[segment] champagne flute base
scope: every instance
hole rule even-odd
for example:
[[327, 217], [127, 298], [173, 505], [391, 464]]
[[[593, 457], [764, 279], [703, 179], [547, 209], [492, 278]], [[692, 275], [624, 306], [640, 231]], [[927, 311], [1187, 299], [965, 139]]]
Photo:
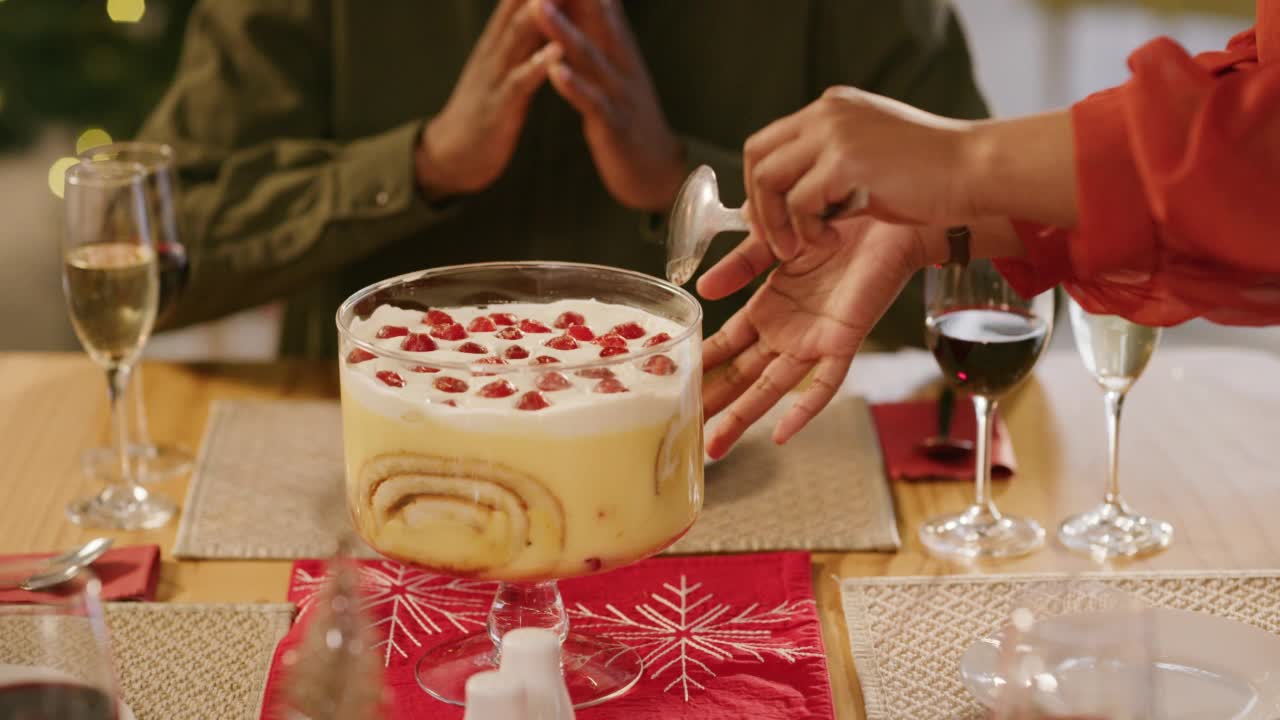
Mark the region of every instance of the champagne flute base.
[[[575, 709], [591, 707], [622, 695], [635, 685], [643, 672], [643, 661], [639, 653], [630, 647], [607, 639], [571, 632], [562, 644], [562, 664], [567, 688]], [[415, 677], [420, 687], [436, 699], [457, 706], [465, 705], [465, 686], [467, 679], [478, 672], [497, 669], [497, 653], [493, 641], [487, 632], [480, 632], [433, 648], [417, 662]]]
[[1132, 557], [1161, 551], [1171, 544], [1173, 537], [1173, 528], [1169, 523], [1132, 512], [1123, 505], [1105, 503], [1088, 511], [1069, 517], [1059, 526], [1057, 536], [1060, 543], [1069, 550], [1096, 557]]
[[993, 515], [984, 507], [975, 505], [961, 512], [933, 518], [921, 526], [918, 532], [920, 540], [929, 552], [944, 557], [963, 559], [1016, 557], [1032, 553], [1044, 545], [1045, 533], [1042, 527], [1033, 520], [1007, 515]]
[[76, 525], [87, 528], [110, 530], [144, 530], [164, 527], [176, 513], [176, 505], [167, 499], [151, 495], [145, 495], [139, 500], [124, 487], [114, 486], [93, 497], [72, 502], [66, 509], [68, 518]]
[[[189, 473], [194, 461], [192, 454], [183, 447], [162, 444], [154, 445], [130, 444], [128, 451], [133, 476], [140, 484], [149, 485], [179, 478]], [[81, 456], [82, 473], [88, 478], [108, 485], [120, 483], [120, 466], [118, 457], [112, 448], [100, 447], [84, 451]]]

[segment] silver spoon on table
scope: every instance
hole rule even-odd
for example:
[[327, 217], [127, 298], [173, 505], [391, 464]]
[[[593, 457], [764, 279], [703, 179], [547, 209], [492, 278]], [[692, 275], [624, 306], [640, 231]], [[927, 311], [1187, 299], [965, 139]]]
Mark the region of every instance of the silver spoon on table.
[[113, 544], [113, 539], [100, 537], [91, 540], [78, 548], [43, 561], [38, 570], [17, 586], [26, 591], [34, 591], [55, 586], [72, 579], [79, 571], [101, 557]]

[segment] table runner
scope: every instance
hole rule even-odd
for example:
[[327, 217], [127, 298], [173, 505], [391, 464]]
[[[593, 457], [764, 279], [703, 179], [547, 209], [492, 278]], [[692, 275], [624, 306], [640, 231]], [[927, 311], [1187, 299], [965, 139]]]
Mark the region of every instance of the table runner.
[[869, 720], [978, 720], [985, 717], [980, 705], [964, 690], [959, 677], [959, 662], [965, 650], [976, 640], [993, 634], [1007, 622], [1011, 601], [1025, 592], [1054, 587], [1066, 580], [1089, 580], [1132, 595], [1151, 606], [1203, 612], [1250, 624], [1268, 632], [1280, 634], [1280, 572], [1153, 572], [885, 578], [847, 579], [842, 582], [842, 598], [851, 648]]
[[[292, 559], [333, 555], [341, 529], [350, 525], [342, 494], [343, 474], [340, 410], [337, 402], [260, 401], [220, 401], [213, 404], [181, 519], [173, 554], [181, 558], [253, 558]], [[782, 550], [895, 550], [899, 545], [897, 522], [873, 424], [865, 402], [849, 396], [836, 401], [780, 453], [769, 437], [788, 401], [751, 429], [728, 456], [708, 468], [704, 512], [695, 526], [670, 552], [683, 553]], [[365, 547], [356, 554], [373, 556]]]
[[[258, 717], [268, 668], [274, 650], [293, 622], [294, 606], [290, 604], [194, 604], [108, 603], [105, 608], [115, 667], [123, 701], [129, 705], [138, 720], [250, 720]], [[33, 649], [16, 640], [23, 635], [12, 631], [0, 639], [0, 663], [30, 661]]]
[[[606, 635], [615, 634], [642, 652], [647, 669], [638, 684], [624, 696], [576, 714], [582, 720], [751, 717], [756, 720], [832, 719], [833, 713], [826, 659], [811, 583], [809, 557], [805, 552], [705, 557], [658, 558], [595, 576], [565, 580], [560, 585], [573, 630]], [[427, 648], [482, 629], [495, 584], [459, 580], [412, 570], [388, 560], [362, 560], [358, 569], [396, 710], [391, 719], [429, 717], [444, 720], [462, 718], [461, 710], [428, 697], [413, 680], [413, 665]], [[309, 606], [325, 582], [325, 562], [305, 559], [295, 564], [288, 598], [300, 607], [299, 621], [279, 648], [277, 658], [300, 642], [306, 630]], [[283, 689], [277, 660], [268, 683], [267, 708]]]

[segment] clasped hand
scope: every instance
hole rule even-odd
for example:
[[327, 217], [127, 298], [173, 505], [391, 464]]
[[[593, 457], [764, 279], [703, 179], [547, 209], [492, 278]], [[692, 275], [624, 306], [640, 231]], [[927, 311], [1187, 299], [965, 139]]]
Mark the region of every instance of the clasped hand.
[[478, 192], [500, 177], [513, 155], [534, 92], [549, 78], [554, 89], [580, 113], [585, 138], [602, 181], [618, 202], [635, 209], [666, 212], [684, 176], [684, 149], [665, 119], [647, 70], [617, 0], [502, 0], [488, 21], [445, 107], [425, 128], [416, 163], [419, 182], [430, 197]]

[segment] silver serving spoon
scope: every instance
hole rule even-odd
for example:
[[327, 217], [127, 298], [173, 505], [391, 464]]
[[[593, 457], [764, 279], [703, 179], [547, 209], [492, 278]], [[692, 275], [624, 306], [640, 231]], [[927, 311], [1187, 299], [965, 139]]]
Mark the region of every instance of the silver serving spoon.
[[[696, 168], [682, 185], [672, 207], [666, 242], [667, 257], [666, 268], [667, 279], [674, 284], [683, 285], [690, 281], [698, 269], [714, 237], [723, 232], [749, 232], [749, 222], [741, 208], [726, 208], [721, 201], [715, 172], [708, 166], [703, 165]], [[823, 214], [824, 219], [831, 220], [850, 215], [862, 210], [867, 206], [869, 199], [866, 190], [857, 190], [842, 201], [829, 206]]]
[[71, 579], [82, 569], [101, 557], [113, 544], [113, 539], [98, 537], [73, 550], [46, 560], [43, 568], [18, 585], [21, 590], [34, 591], [58, 585]]

